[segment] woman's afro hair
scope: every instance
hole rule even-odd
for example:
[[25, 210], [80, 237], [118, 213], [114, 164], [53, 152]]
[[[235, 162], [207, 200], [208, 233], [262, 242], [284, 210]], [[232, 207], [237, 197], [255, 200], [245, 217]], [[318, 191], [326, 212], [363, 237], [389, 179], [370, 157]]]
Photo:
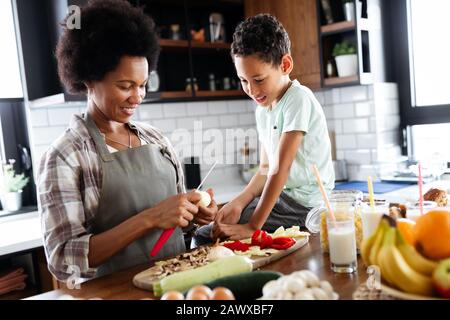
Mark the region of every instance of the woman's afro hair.
[[101, 81], [107, 73], [113, 71], [118, 65], [124, 55], [146, 57], [149, 64], [149, 70], [155, 70], [160, 50], [153, 20], [140, 9], [133, 6], [125, 0], [90, 0], [87, 5], [80, 9], [81, 28], [69, 28], [67, 23], [71, 16], [67, 16], [62, 24], [64, 30], [56, 48], [56, 55], [59, 78], [70, 93], [85, 93], [87, 89], [85, 83], [89, 81]]

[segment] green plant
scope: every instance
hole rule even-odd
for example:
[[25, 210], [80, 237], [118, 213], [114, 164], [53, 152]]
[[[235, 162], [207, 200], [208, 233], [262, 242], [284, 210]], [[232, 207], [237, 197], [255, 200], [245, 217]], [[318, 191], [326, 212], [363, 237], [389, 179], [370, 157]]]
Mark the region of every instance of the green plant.
[[19, 192], [25, 187], [29, 180], [29, 178], [25, 177], [24, 173], [20, 174], [16, 174], [14, 170], [13, 165], [16, 161], [13, 159], [9, 159], [7, 165], [5, 162], [3, 165], [3, 180], [0, 186], [0, 190], [3, 192]]
[[346, 42], [348, 41], [343, 41], [343, 42], [335, 44], [334, 48], [333, 46], [332, 56], [334, 57], [342, 55], [355, 54], [356, 52], [356, 48], [353, 44]]

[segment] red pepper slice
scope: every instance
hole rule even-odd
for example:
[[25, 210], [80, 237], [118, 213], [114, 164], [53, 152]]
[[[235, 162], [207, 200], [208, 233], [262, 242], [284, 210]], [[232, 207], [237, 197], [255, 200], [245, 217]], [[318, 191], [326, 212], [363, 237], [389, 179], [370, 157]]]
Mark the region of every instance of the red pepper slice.
[[252, 236], [251, 243], [253, 245], [259, 245], [260, 242], [259, 239], [261, 232], [263, 231], [259, 229], [255, 231]]
[[273, 239], [267, 232], [263, 231], [262, 233], [260, 247], [262, 249], [269, 247], [272, 245]]
[[272, 240], [271, 248], [279, 250], [284, 250], [294, 245], [297, 242], [293, 239], [288, 237], [279, 237]]
[[231, 243], [225, 243], [224, 246], [232, 250], [241, 251], [248, 251], [251, 245], [250, 244], [242, 243], [242, 242], [238, 240]]

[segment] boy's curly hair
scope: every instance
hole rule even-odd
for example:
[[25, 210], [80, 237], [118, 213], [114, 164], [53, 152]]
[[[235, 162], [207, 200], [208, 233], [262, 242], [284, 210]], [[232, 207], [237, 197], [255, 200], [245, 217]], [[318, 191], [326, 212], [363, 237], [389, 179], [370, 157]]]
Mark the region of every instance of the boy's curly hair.
[[101, 81], [107, 73], [114, 70], [118, 65], [122, 57], [126, 55], [142, 57], [146, 57], [148, 61], [150, 70], [155, 70], [160, 49], [153, 20], [143, 13], [142, 9], [136, 8], [126, 1], [122, 0], [90, 0], [87, 5], [81, 8], [81, 29], [67, 29], [66, 21], [71, 17], [66, 17], [62, 24], [64, 29], [63, 34], [58, 43], [55, 52], [58, 68], [58, 73], [61, 81], [70, 93], [85, 93], [87, 89], [84, 83], [88, 81]]
[[237, 26], [233, 36], [233, 42], [231, 46], [231, 54], [234, 59], [234, 55], [245, 56], [255, 54], [265, 62], [275, 65], [280, 65], [283, 55], [290, 53], [290, 46], [291, 46], [288, 34], [281, 23], [273, 16], [268, 14], [259, 14], [248, 18]]

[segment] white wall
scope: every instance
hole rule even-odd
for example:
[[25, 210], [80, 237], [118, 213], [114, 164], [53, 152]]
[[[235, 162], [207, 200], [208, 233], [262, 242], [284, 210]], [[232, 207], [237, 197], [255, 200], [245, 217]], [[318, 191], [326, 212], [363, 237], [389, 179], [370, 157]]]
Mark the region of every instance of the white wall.
[[316, 96], [323, 106], [329, 130], [334, 132], [336, 136], [336, 159], [341, 160], [346, 160], [350, 180], [366, 180], [367, 176], [377, 177], [380, 164], [397, 159], [401, 155], [400, 142], [400, 120], [397, 84], [393, 83], [376, 83], [372, 85], [345, 87], [315, 92]]

